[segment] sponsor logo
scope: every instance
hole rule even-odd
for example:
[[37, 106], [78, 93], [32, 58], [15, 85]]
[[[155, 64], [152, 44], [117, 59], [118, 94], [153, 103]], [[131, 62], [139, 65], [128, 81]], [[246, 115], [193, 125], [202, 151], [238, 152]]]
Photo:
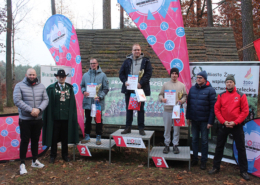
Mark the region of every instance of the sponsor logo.
[[139, 139], [127, 139], [127, 144], [130, 145], [141, 145], [141, 140]]
[[[133, 7], [140, 13], [144, 14], [148, 14], [149, 10], [152, 14], [154, 13], [160, 9], [164, 2], [164, 0], [133, 0], [132, 3]], [[149, 5], [149, 9], [148, 7]]]
[[245, 78], [249, 80], [250, 79], [254, 76], [251, 74], [251, 68], [247, 71], [247, 75], [246, 73]]

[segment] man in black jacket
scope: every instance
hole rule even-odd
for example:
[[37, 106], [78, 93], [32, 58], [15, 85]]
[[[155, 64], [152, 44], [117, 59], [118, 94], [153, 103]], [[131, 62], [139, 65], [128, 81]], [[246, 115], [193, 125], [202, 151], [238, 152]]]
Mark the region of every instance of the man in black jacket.
[[[133, 118], [133, 110], [128, 110], [128, 106], [129, 102], [130, 94], [135, 92], [132, 90], [127, 90], [126, 86], [130, 85], [127, 83], [128, 75], [139, 75], [139, 71], [144, 71], [144, 73], [138, 84], [137, 88], [139, 89], [143, 89], [144, 92], [146, 96], [150, 96], [150, 86], [149, 82], [152, 75], [152, 69], [151, 64], [149, 58], [144, 57], [144, 53], [141, 53], [141, 48], [139, 44], [134, 44], [132, 48], [132, 54], [128, 55], [127, 58], [122, 65], [119, 73], [119, 77], [122, 82], [123, 83], [121, 92], [125, 94], [126, 108], [126, 127], [124, 131], [120, 133], [123, 134], [131, 133], [131, 129]], [[140, 111], [138, 111], [138, 118], [137, 123], [138, 121], [139, 134], [141, 135], [145, 135], [144, 128], [144, 102], [142, 102], [141, 105]]]
[[188, 125], [192, 125], [191, 132], [192, 130], [192, 148], [193, 152], [192, 165], [193, 166], [198, 164], [198, 157], [199, 137], [200, 132], [201, 134], [201, 155], [202, 153], [200, 169], [204, 170], [206, 169], [206, 165], [208, 153], [208, 132], [209, 128], [213, 125], [215, 118], [214, 109], [214, 105], [216, 101], [216, 94], [215, 90], [207, 80], [207, 75], [206, 71], [202, 71], [197, 74], [196, 85], [192, 86], [189, 92], [187, 102], [187, 108], [186, 117]]

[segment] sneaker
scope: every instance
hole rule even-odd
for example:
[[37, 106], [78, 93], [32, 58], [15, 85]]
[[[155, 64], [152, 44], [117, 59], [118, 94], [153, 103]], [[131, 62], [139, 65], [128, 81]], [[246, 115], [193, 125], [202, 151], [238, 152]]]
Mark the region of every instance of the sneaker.
[[164, 150], [163, 151], [164, 154], [168, 154], [170, 149], [169, 146], [165, 146]]
[[179, 150], [177, 145], [176, 145], [174, 146], [173, 147], [173, 153], [175, 154], [179, 154]]
[[143, 136], [146, 135], [144, 131], [144, 129], [140, 129], [139, 132], [139, 134]]
[[39, 162], [38, 159], [34, 162], [33, 161], [31, 167], [39, 168], [43, 168], [45, 165]]
[[26, 171], [25, 164], [23, 162], [20, 166], [20, 175], [27, 174], [27, 169]]
[[124, 131], [121, 132], [121, 134], [124, 134], [131, 133], [131, 127], [126, 127]]
[[201, 161], [200, 169], [205, 170], [206, 170], [206, 162], [205, 161]]
[[211, 174], [215, 174], [219, 172], [219, 169], [218, 169], [214, 167], [207, 173], [211, 175]]
[[84, 144], [85, 143], [91, 142], [90, 141], [90, 135], [89, 134], [85, 134], [85, 138], [80, 142]]
[[240, 173], [241, 177], [246, 180], [248, 180], [246, 181], [250, 180], [249, 176], [247, 172], [243, 172], [245, 173]]
[[96, 145], [101, 145], [101, 135], [97, 135], [96, 140]]

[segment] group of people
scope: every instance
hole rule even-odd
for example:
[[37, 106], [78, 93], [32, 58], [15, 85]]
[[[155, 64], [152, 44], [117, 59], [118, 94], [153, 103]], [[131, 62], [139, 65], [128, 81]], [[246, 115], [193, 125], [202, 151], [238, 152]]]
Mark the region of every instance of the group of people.
[[[38, 80], [37, 75], [34, 69], [31, 68], [27, 70], [26, 76], [20, 83], [16, 84], [13, 95], [15, 104], [18, 108], [19, 112], [19, 121], [21, 142], [20, 145], [20, 174], [28, 173], [25, 166], [25, 160], [29, 142], [31, 139], [31, 149], [33, 158], [31, 167], [43, 168], [45, 166], [37, 159], [38, 153], [38, 143], [42, 127], [42, 144], [51, 147], [50, 163], [54, 163], [57, 156], [57, 143], [61, 140], [62, 156], [63, 160], [67, 162], [71, 160], [68, 157], [68, 143], [79, 144], [79, 139], [76, 102], [72, 85], [65, 82], [67, 74], [61, 69], [55, 75], [58, 81], [45, 88]], [[207, 74], [205, 70], [197, 74], [196, 83], [190, 90], [188, 95], [184, 84], [178, 81], [179, 73], [178, 67], [170, 69], [170, 81], [163, 84], [162, 88], [159, 94], [159, 103], [166, 103], [167, 100], [164, 95], [165, 90], [176, 90], [176, 103], [181, 105], [187, 101], [187, 108], [186, 117], [188, 125], [191, 125], [192, 135], [192, 146], [193, 152], [192, 165], [198, 165], [198, 149], [200, 133], [202, 144], [201, 151], [202, 155], [200, 168], [205, 170], [206, 166], [208, 151], [208, 134], [209, 128], [213, 125], [215, 118], [215, 114], [221, 125], [221, 129], [219, 130], [213, 168], [208, 173], [213, 174], [219, 172], [221, 159], [222, 159], [225, 142], [229, 133], [233, 134], [238, 152], [238, 158], [241, 175], [244, 179], [249, 180], [247, 172], [247, 163], [243, 127], [243, 123], [249, 112], [246, 95], [236, 90], [234, 76], [230, 75], [225, 79], [226, 87], [226, 91], [218, 95], [217, 100], [215, 90], [207, 79]], [[90, 69], [83, 75], [81, 83], [81, 90], [84, 96], [83, 103], [83, 109], [85, 109], [85, 121], [84, 138], [80, 143], [86, 143], [90, 142], [90, 135], [92, 126], [91, 105], [98, 101], [101, 106], [101, 122], [96, 122], [96, 144], [100, 146], [101, 140], [103, 123], [102, 116], [102, 112], [105, 106], [104, 100], [109, 90], [109, 85], [107, 77], [99, 65], [97, 59], [90, 59]], [[150, 79], [152, 75], [152, 68], [150, 60], [141, 52], [141, 48], [139, 44], [134, 44], [132, 48], [132, 52], [123, 63], [119, 72], [119, 77], [122, 83], [122, 88], [121, 92], [125, 94], [126, 112], [126, 127], [120, 134], [126, 134], [131, 133], [133, 118], [133, 110], [128, 110], [129, 99], [134, 90], [127, 90], [128, 82], [128, 75], [138, 75], [141, 70], [143, 74], [138, 83], [137, 88], [143, 90], [146, 96], [150, 96], [151, 92], [150, 87]], [[163, 119], [165, 131], [164, 136], [165, 147], [162, 152], [166, 154], [170, 152], [171, 133], [171, 127], [173, 124], [172, 113], [174, 106], [168, 105], [164, 105]], [[145, 135], [145, 113], [144, 109], [145, 103], [142, 102], [137, 118], [138, 127], [140, 135]], [[178, 148], [180, 132], [180, 127], [173, 126], [173, 151], [175, 155], [180, 153]], [[95, 83], [101, 85], [97, 95], [95, 98], [90, 97], [87, 87], [87, 83]], [[182, 95], [181, 99], [178, 99], [177, 95], [180, 91]]]

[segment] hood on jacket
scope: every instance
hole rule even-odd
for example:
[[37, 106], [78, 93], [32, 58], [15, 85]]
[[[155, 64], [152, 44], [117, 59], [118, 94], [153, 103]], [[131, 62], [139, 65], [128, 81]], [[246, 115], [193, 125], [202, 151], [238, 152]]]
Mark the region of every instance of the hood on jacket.
[[[125, 57], [127, 58], [131, 58], [129, 59], [133, 60], [133, 54], [130, 54]], [[140, 56], [138, 59], [139, 60], [143, 58], [144, 56], [144, 54], [142, 52]]]
[[205, 81], [207, 82], [203, 85], [201, 86], [200, 87], [197, 83], [195, 84], [196, 88], [201, 88], [212, 87], [209, 81]]
[[[27, 77], [23, 77], [25, 78], [21, 81], [24, 83], [29, 86], [31, 86], [31, 84], [27, 81]], [[36, 85], [40, 84], [39, 79], [36, 77], [38, 80], [35, 84]]]
[[101, 66], [100, 68], [99, 64], [97, 70], [92, 70], [90, 67], [87, 73], [91, 73], [96, 71], [96, 73], [101, 73], [102, 71]]

